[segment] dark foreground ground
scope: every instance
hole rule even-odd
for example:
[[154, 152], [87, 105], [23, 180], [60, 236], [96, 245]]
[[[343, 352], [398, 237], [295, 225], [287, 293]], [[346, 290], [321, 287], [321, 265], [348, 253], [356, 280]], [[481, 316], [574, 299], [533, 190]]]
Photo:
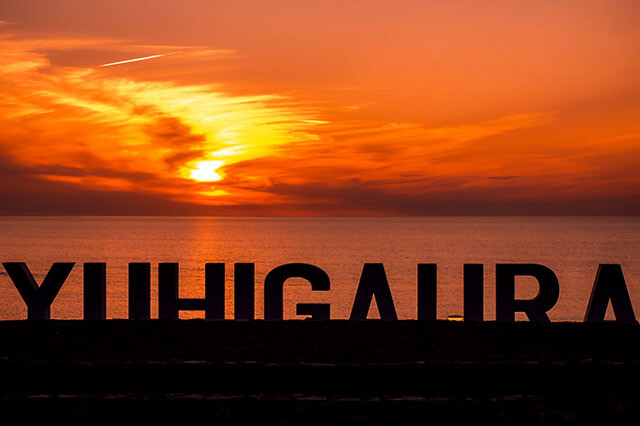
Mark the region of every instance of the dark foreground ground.
[[70, 424], [138, 424], [196, 421], [207, 424], [243, 424], [251, 420], [263, 424], [462, 424], [637, 424], [640, 417], [640, 325], [564, 323], [542, 324], [525, 323], [470, 323], [402, 321], [323, 322], [303, 321], [208, 322], [196, 321], [44, 321], [0, 322], [0, 407], [2, 425], [39, 421]]

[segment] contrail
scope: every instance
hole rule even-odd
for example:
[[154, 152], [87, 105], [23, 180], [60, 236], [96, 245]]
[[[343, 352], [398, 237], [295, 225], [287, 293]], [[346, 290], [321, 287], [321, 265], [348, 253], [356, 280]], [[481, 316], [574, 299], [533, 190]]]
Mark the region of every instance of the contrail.
[[176, 52], [170, 52], [170, 53], [154, 55], [145, 57], [143, 57], [132, 59], [121, 61], [110, 63], [100, 65], [97, 67], [106, 67], [111, 66], [128, 63], [141, 61], [166, 56], [172, 54]]

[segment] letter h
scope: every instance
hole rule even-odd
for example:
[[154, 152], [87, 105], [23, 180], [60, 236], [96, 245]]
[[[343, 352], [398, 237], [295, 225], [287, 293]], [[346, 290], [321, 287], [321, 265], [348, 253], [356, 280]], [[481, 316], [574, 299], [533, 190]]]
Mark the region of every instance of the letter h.
[[179, 310], [201, 310], [205, 312], [205, 319], [223, 320], [225, 316], [225, 263], [209, 263], [205, 265], [205, 299], [181, 298], [178, 297], [178, 263], [159, 263], [158, 270], [158, 275], [159, 319], [179, 319]]

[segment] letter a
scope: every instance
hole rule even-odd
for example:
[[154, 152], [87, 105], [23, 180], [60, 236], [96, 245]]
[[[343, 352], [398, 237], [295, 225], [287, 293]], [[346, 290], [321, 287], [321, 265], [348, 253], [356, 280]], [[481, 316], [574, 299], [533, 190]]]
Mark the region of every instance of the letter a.
[[617, 321], [623, 323], [635, 323], [636, 320], [623, 274], [621, 265], [617, 264], [601, 264], [598, 268], [594, 284], [585, 316], [585, 322], [599, 322], [604, 321], [607, 307], [610, 301]]
[[383, 265], [382, 263], [368, 263], [364, 265], [351, 313], [350, 320], [363, 320], [367, 318], [368, 313], [373, 297], [375, 296], [381, 320], [396, 320], [398, 319], [393, 300]]

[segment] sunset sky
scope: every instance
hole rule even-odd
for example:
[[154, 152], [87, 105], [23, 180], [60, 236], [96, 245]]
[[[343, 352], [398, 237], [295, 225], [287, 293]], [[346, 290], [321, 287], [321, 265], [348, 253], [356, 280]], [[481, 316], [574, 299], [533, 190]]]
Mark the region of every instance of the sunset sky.
[[42, 214], [101, 215], [486, 215], [640, 215], [640, 2], [636, 0], [516, 1], [339, 0], [127, 1], [116, 0], [66, 1], [1, 0], [0, 11], [0, 215]]

